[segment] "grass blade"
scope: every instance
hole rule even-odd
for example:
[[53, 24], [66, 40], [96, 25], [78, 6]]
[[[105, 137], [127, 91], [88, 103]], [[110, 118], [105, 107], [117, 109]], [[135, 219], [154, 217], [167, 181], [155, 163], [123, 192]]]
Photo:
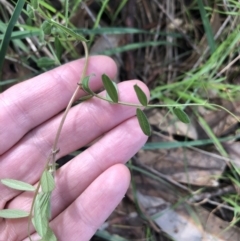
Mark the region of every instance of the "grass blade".
[[178, 46], [175, 44], [173, 44], [166, 41], [146, 41], [148, 42], [133, 43], [111, 49], [105, 50], [101, 52], [100, 52], [97, 54], [111, 55], [127, 51], [129, 51], [141, 48], [147, 47], [164, 46]]
[[56, 50], [56, 55], [59, 61], [61, 60], [62, 52], [63, 54], [64, 49], [58, 37], [55, 37], [54, 44], [54, 46]]
[[206, 35], [207, 39], [211, 52], [212, 53], [216, 50], [216, 46], [212, 30], [207, 14], [207, 13], [204, 6], [203, 1], [204, 0], [197, 0], [198, 5], [202, 20]]
[[23, 8], [25, 1], [26, 0], [18, 0], [17, 4], [16, 5], [15, 9], [9, 22], [7, 26], [7, 28], [0, 46], [0, 78], [1, 80], [2, 73], [2, 69], [5, 57], [7, 50], [11, 37], [12, 32], [15, 25]]
[[215, 146], [221, 155], [225, 157], [228, 157], [228, 155], [224, 148], [217, 137], [216, 136], [205, 120], [196, 112], [194, 113], [197, 115], [198, 119], [199, 122], [202, 127], [210, 138], [212, 139]]
[[[163, 142], [155, 142], [151, 143], [151, 142], [145, 144], [142, 148], [144, 150], [154, 150], [159, 149], [157, 150], [164, 149], [169, 149], [187, 147], [191, 147], [202, 146], [212, 144], [214, 143], [214, 140], [210, 139], [202, 139], [204, 140], [188, 141], [181, 141]], [[222, 142], [233, 141], [239, 138], [240, 136], [229, 136], [231, 137], [218, 138], [219, 142]]]

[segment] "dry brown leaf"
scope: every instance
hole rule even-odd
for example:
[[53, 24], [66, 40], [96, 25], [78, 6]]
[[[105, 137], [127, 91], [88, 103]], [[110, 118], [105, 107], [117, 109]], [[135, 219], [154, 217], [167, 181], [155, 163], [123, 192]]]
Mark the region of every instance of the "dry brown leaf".
[[90, 52], [91, 55], [98, 54], [106, 50], [113, 49], [120, 46], [120, 43], [123, 37], [124, 36], [119, 34], [116, 34], [112, 35], [103, 35], [98, 38], [95, 42], [93, 46], [91, 47]]
[[[218, 185], [217, 179], [222, 173], [226, 166], [226, 162], [215, 154], [213, 149], [211, 153], [206, 151], [195, 148], [174, 148], [172, 149], [148, 150], [144, 150], [140, 151], [138, 155], [138, 159], [142, 165], [146, 165], [176, 181], [193, 185], [202, 186], [211, 186], [213, 187]], [[155, 135], [154, 141], [161, 142], [167, 142], [168, 140], [161, 137]]]
[[155, 215], [159, 216], [154, 219], [155, 222], [161, 229], [175, 240], [178, 241], [225, 241], [229, 240], [233, 241], [237, 241], [240, 234], [239, 228], [234, 227], [224, 230], [229, 227], [229, 223], [222, 220], [214, 215], [212, 215], [207, 211], [201, 207], [195, 208], [195, 215], [191, 215], [187, 209], [185, 205], [181, 205], [174, 209], [170, 208], [172, 204], [159, 197], [144, 195], [138, 191], [137, 195], [138, 201], [147, 211], [149, 215]]
[[186, 124], [178, 120], [177, 117], [170, 113], [169, 112], [168, 114], [166, 109], [159, 110], [161, 109], [152, 109], [152, 110], [148, 112], [148, 119], [150, 124], [155, 126], [163, 131], [168, 133], [170, 135], [174, 135], [174, 134], [178, 135], [185, 136], [194, 140], [198, 138], [197, 132], [194, 123]]

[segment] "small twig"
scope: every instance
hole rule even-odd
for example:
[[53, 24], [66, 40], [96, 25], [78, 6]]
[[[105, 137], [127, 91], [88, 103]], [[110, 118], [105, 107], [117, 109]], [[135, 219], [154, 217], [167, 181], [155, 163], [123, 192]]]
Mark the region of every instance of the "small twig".
[[240, 59], [240, 55], [239, 55], [234, 59], [226, 66], [215, 76], [218, 77], [219, 77], [226, 71], [236, 62]]
[[203, 200], [207, 200], [207, 202], [212, 201], [208, 199], [213, 198], [218, 196], [222, 196], [222, 195], [231, 193], [235, 192], [235, 190], [233, 186], [231, 185], [229, 186], [224, 187], [222, 188], [214, 190], [216, 191], [210, 192], [204, 192], [199, 194], [195, 194], [195, 195], [188, 199], [188, 202], [192, 203], [201, 202]]
[[190, 204], [195, 206], [199, 206], [203, 204], [207, 203], [217, 206], [218, 210], [220, 208], [225, 208], [223, 209], [229, 210], [233, 212], [236, 210], [234, 208], [229, 206], [222, 203], [221, 203], [214, 201], [213, 201], [208, 198], [206, 198], [201, 201], [197, 203], [193, 203], [191, 202]]

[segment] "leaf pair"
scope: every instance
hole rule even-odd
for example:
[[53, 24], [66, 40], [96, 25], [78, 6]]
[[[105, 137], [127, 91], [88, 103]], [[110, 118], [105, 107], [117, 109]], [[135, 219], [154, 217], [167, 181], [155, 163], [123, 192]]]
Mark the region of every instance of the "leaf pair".
[[[113, 102], [114, 103], [118, 103], [119, 99], [118, 95], [118, 91], [117, 84], [110, 79], [106, 74], [102, 74], [102, 79], [103, 85], [107, 93], [107, 99]], [[148, 121], [146, 116], [142, 110], [138, 108], [137, 109], [137, 113], [136, 113], [140, 126], [142, 130], [145, 135], [150, 136], [151, 134], [151, 129]], [[146, 95], [143, 91], [138, 85], [134, 85], [134, 89], [138, 98], [139, 102], [144, 106], [148, 106], [148, 100]], [[94, 96], [96, 94], [90, 89], [89, 84], [90, 77], [88, 76], [83, 79], [82, 84], [82, 88], [88, 93]]]
[[[37, 194], [36, 199], [34, 205], [34, 215], [32, 221], [34, 225], [36, 230], [40, 236], [45, 238], [50, 241], [55, 241], [56, 239], [55, 235], [54, 235], [49, 226], [50, 208], [50, 199], [51, 193], [55, 186], [54, 179], [52, 175], [49, 171], [45, 170], [42, 175], [40, 180], [41, 184], [42, 192]], [[13, 189], [23, 191], [29, 191], [33, 192], [37, 189], [32, 185], [18, 180], [10, 179], [1, 179], [1, 183], [6, 186]], [[11, 209], [0, 210], [0, 217], [5, 218], [21, 218], [28, 217], [30, 213], [23, 210]]]
[[[118, 103], [119, 99], [118, 95], [118, 91], [117, 84], [110, 79], [106, 74], [103, 74], [102, 77], [102, 82], [105, 89], [106, 90], [108, 99], [115, 103]], [[134, 89], [137, 95], [139, 101], [143, 106], [147, 106], [148, 104], [147, 96], [146, 95], [143, 91], [138, 85], [134, 85]], [[94, 92], [90, 89], [89, 84], [90, 76], [86, 76], [82, 81], [82, 86], [85, 91], [90, 94], [94, 95]]]
[[[142, 130], [145, 135], [150, 136], [151, 134], [151, 129], [150, 125], [146, 116], [142, 110], [138, 108], [137, 111], [137, 116], [139, 123], [140, 126]], [[174, 113], [180, 121], [187, 124], [190, 123], [190, 120], [188, 116], [182, 109], [178, 108], [174, 108], [173, 111]]]
[[[16, 190], [25, 191], [29, 191], [33, 192], [35, 191], [35, 187], [28, 183], [12, 179], [2, 179], [1, 182], [4, 185], [8, 187]], [[23, 211], [25, 210], [9, 209], [3, 209], [5, 210], [0, 210], [0, 217], [5, 218], [22, 218], [27, 217], [29, 216], [29, 212]]]
[[[151, 128], [146, 115], [145, 114], [140, 108], [137, 108], [136, 113], [139, 124], [142, 130], [145, 135], [150, 136], [151, 134]], [[148, 104], [148, 100], [146, 95], [142, 89], [137, 85], [134, 85], [134, 89], [139, 101], [143, 106], [147, 107]]]
[[51, 229], [49, 225], [49, 220], [51, 212], [50, 209], [50, 202], [51, 194], [55, 186], [55, 183], [51, 170], [46, 169], [42, 174], [41, 178], [40, 179], [41, 188], [41, 192], [37, 194], [35, 200], [33, 204], [33, 212], [34, 210], [33, 216], [31, 212], [31, 219], [36, 231], [39, 235], [40, 236], [42, 241], [46, 240], [49, 241], [57, 241], [57, 239], [55, 235]]
[[49, 225], [49, 220], [51, 212], [50, 209], [50, 203], [51, 193], [55, 187], [55, 183], [51, 170], [45, 170], [42, 175], [40, 180], [41, 186], [41, 192], [37, 194], [34, 204], [34, 214], [32, 220], [32, 222], [37, 232], [42, 238], [42, 240], [54, 241], [57, 240], [56, 237], [51, 229]]

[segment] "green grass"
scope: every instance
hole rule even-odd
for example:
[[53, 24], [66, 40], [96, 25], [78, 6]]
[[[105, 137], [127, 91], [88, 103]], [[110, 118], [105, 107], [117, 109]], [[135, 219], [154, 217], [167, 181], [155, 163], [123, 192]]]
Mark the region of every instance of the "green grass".
[[2, 72], [3, 64], [5, 57], [5, 56], [7, 52], [8, 47], [11, 37], [13, 29], [18, 19], [20, 14], [21, 14], [23, 6], [24, 6], [25, 1], [23, 0], [18, 0], [18, 1], [15, 8], [10, 20], [9, 21], [6, 28], [0, 47], [0, 79], [2, 75]]

